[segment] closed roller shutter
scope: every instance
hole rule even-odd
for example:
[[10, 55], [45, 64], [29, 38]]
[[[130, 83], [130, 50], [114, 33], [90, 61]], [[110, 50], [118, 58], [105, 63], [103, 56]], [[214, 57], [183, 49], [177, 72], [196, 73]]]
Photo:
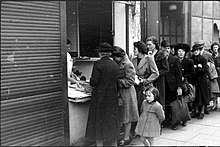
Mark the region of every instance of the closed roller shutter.
[[39, 146], [56, 145], [64, 145], [64, 140], [63, 106], [62, 103], [61, 58], [60, 5], [60, 1], [2, 1], [1, 4], [1, 145], [6, 146], [30, 146], [35, 145]]

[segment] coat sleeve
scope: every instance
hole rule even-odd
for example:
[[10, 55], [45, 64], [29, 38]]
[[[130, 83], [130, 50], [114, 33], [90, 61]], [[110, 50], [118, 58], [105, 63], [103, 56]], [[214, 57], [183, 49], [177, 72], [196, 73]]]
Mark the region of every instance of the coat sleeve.
[[202, 61], [202, 66], [204, 70], [204, 74], [205, 72], [208, 76], [209, 74], [209, 67], [207, 63], [207, 61], [208, 60], [204, 59]]
[[158, 105], [158, 106], [155, 111], [156, 111], [156, 114], [160, 123], [161, 124], [165, 119], [165, 115], [162, 105]]
[[93, 67], [92, 74], [90, 80], [90, 85], [95, 87], [96, 86], [99, 84], [100, 79], [101, 75], [101, 71], [98, 65], [98, 62], [95, 62]]
[[169, 73], [169, 65], [168, 61], [166, 57], [165, 57], [160, 60], [162, 67], [159, 71], [159, 75], [165, 75], [168, 71]]
[[118, 82], [119, 88], [128, 88], [132, 86], [133, 84], [134, 86], [135, 81], [135, 77], [136, 73], [133, 65], [131, 64], [125, 64], [124, 68], [125, 76], [119, 79]]
[[144, 79], [144, 85], [149, 85], [147, 84], [151, 83], [156, 80], [159, 76], [159, 71], [156, 64], [154, 59], [153, 56], [149, 56], [148, 59], [150, 71], [151, 72], [149, 77], [146, 79]]
[[176, 78], [176, 82], [178, 83], [176, 83], [178, 87], [182, 87], [182, 75], [181, 64], [178, 58], [176, 58], [174, 62], [175, 69], [174, 67]]
[[188, 69], [185, 74], [184, 76], [183, 74], [184, 77], [191, 81], [193, 81], [195, 78], [195, 73], [194, 64], [192, 59], [188, 59], [187, 62], [188, 60], [187, 69]]

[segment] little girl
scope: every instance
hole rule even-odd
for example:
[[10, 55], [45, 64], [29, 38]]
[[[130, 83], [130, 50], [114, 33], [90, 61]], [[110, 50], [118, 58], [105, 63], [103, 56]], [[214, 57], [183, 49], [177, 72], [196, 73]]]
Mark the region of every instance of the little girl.
[[162, 105], [158, 102], [159, 98], [159, 92], [157, 88], [153, 87], [149, 89], [148, 89], [143, 92], [144, 94], [145, 99], [142, 104], [141, 109], [142, 112], [138, 121], [135, 131], [137, 135], [140, 135], [141, 139], [145, 146], [149, 146], [149, 142], [150, 142], [150, 146], [152, 146], [154, 141], [154, 137], [156, 137], [160, 135], [161, 133], [161, 123], [164, 121], [165, 117], [165, 116]]

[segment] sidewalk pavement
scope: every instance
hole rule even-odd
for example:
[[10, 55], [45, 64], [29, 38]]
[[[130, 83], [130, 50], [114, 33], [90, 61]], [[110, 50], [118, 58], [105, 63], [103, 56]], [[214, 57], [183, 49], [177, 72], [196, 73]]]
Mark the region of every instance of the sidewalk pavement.
[[[155, 138], [154, 142], [154, 146], [220, 146], [220, 108], [218, 105], [218, 109], [215, 111], [209, 113], [211, 114], [205, 116], [203, 119], [200, 119], [194, 118], [188, 122], [187, 126], [184, 127], [180, 125], [178, 126], [178, 130], [173, 130], [169, 128], [163, 128], [162, 131], [162, 135], [159, 137]], [[144, 146], [142, 142], [137, 139], [133, 139], [129, 146]]]

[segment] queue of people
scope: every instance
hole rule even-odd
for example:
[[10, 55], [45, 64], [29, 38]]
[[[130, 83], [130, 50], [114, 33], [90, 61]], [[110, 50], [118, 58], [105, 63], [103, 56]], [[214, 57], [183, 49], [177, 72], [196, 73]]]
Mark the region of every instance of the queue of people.
[[[195, 91], [193, 99], [184, 99], [193, 118], [203, 119], [205, 114], [209, 114], [208, 106], [210, 101], [213, 101], [212, 111], [216, 110], [218, 106], [217, 99], [220, 92], [219, 87], [220, 77], [220, 55], [219, 53], [220, 47], [218, 43], [213, 43], [209, 52], [204, 50], [204, 42], [200, 41], [195, 43], [192, 48], [187, 44], [179, 43], [175, 45], [170, 45], [168, 41], [163, 41], [160, 46], [155, 36], [151, 36], [142, 41], [134, 42], [134, 57], [129, 58], [123, 48], [116, 46], [112, 46], [107, 43], [100, 43], [97, 49], [100, 59], [94, 63], [92, 74], [90, 80], [90, 84], [93, 88], [90, 106], [86, 131], [86, 138], [92, 139], [96, 140], [96, 146], [121, 146], [128, 145], [133, 139], [137, 137], [147, 146], [152, 146], [154, 143], [153, 139], [161, 134], [161, 128], [165, 127], [169, 127], [174, 130], [178, 129], [178, 125], [186, 126], [188, 121], [182, 121], [175, 124], [171, 123], [172, 118], [171, 103], [176, 100], [178, 96], [186, 95], [187, 93], [183, 86], [185, 82], [191, 84]], [[122, 139], [118, 141], [122, 129], [124, 132]]]

